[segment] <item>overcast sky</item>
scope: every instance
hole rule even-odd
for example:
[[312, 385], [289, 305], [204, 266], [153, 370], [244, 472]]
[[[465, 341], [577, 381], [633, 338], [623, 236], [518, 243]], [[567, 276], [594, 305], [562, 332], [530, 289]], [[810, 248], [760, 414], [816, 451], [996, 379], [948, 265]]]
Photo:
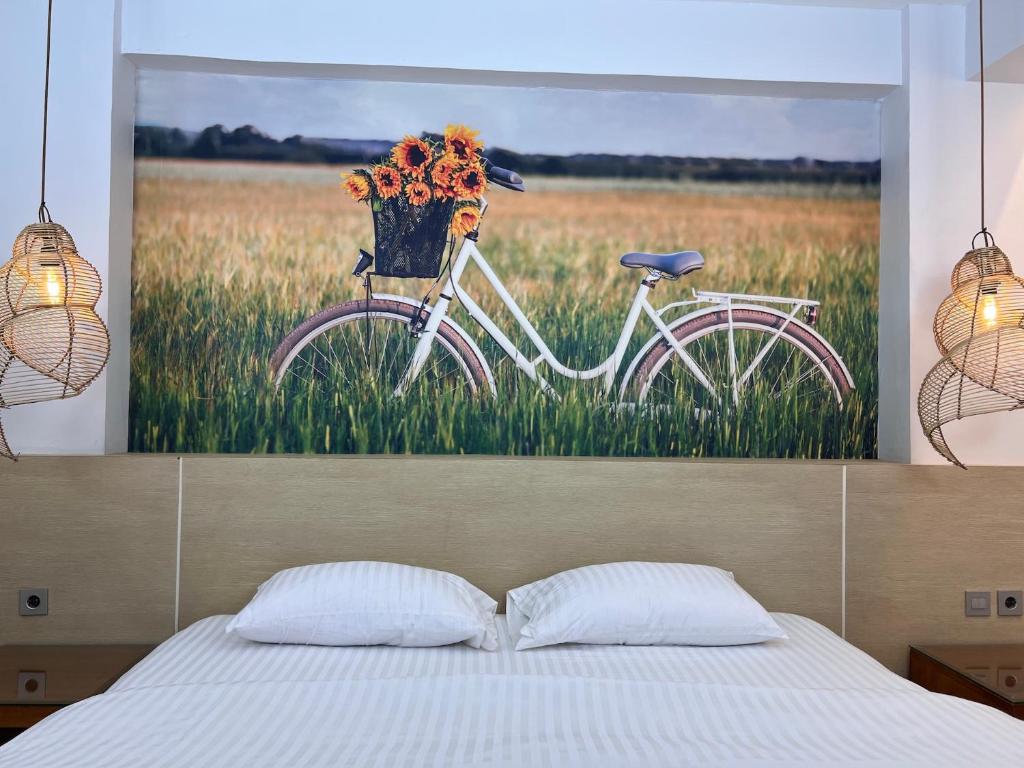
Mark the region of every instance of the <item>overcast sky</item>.
[[260, 77], [142, 70], [139, 76], [136, 122], [196, 131], [219, 122], [229, 129], [248, 123], [278, 139], [297, 134], [309, 137], [395, 140], [406, 133], [441, 132], [449, 122], [464, 123], [479, 130], [485, 144], [517, 151], [559, 154], [582, 152], [769, 158], [805, 156], [829, 160], [876, 160], [880, 157], [878, 104], [870, 102], [510, 87]]

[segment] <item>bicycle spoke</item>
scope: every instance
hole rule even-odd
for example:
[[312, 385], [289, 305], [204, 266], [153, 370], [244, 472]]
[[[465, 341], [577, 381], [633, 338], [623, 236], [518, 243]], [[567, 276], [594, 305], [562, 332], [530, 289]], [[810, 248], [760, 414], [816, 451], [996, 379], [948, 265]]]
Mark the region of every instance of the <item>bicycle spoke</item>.
[[790, 366], [794, 355], [796, 351], [796, 346], [790, 345], [790, 349], [786, 360], [780, 369], [779, 373], [774, 382], [771, 391], [777, 391], [778, 386], [786, 369]]
[[[306, 341], [291, 360], [281, 384], [288, 382], [291, 397], [309, 397], [321, 399], [325, 406], [334, 403], [338, 393], [350, 392], [355, 388], [370, 388], [374, 392], [370, 396], [391, 397], [403, 379], [419, 339], [408, 332], [408, 324], [404, 318], [385, 315], [355, 313], [328, 327]], [[416, 380], [425, 385], [453, 392], [472, 388], [472, 379], [461, 358], [439, 334], [435, 340], [426, 364]]]
[[382, 370], [391, 337], [392, 324], [388, 323], [386, 326], [386, 336], [383, 343], [380, 346], [380, 354], [378, 357], [378, 362], [376, 367], [378, 380], [381, 378]]
[[345, 345], [345, 355], [346, 359], [351, 359], [353, 352], [350, 345], [349, 334], [339, 334]]
[[[811, 358], [787, 336], [776, 334], [773, 329], [748, 328], [735, 328], [734, 345], [737, 369], [748, 378], [739, 393], [739, 401], [734, 404], [745, 407], [764, 398], [783, 407], [798, 407], [801, 412], [812, 412], [826, 404], [834, 404], [835, 400], [832, 383], [817, 361]], [[733, 407], [730, 347], [727, 329], [713, 327], [686, 343], [684, 349], [712, 385], [719, 400], [712, 401], [712, 395], [698, 381], [691, 370], [673, 350], [668, 351], [651, 376], [643, 396], [645, 401], [655, 406], [682, 407], [684, 411], [690, 408], [697, 414], [728, 411]]]
[[300, 374], [298, 368], [294, 368], [289, 370], [289, 375], [301, 381], [306, 384], [312, 383], [312, 377], [308, 378], [308, 379]]

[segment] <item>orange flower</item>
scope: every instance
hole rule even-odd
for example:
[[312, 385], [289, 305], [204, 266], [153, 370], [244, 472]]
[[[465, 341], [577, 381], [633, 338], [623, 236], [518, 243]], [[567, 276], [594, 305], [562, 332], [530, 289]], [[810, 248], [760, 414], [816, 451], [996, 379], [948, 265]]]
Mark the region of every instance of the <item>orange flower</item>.
[[434, 194], [437, 199], [443, 199], [457, 196], [453, 187], [453, 177], [458, 172], [459, 164], [451, 155], [444, 155], [436, 162], [431, 170], [430, 175], [434, 185]]
[[444, 155], [434, 165], [430, 173], [431, 179], [435, 185], [443, 187], [452, 187], [452, 178], [458, 169], [458, 163], [451, 155]]
[[422, 178], [427, 166], [433, 158], [431, 147], [426, 142], [410, 135], [406, 135], [392, 150], [391, 156], [400, 171], [407, 173], [418, 179]]
[[432, 197], [431, 189], [425, 182], [417, 181], [408, 184], [405, 189], [406, 196], [410, 204], [415, 206], [422, 205], [430, 201]]
[[396, 169], [389, 166], [382, 165], [378, 165], [373, 167], [373, 179], [380, 197], [384, 199], [389, 199], [399, 194], [401, 190], [401, 178], [399, 173]]
[[453, 182], [454, 189], [460, 200], [478, 199], [486, 189], [486, 176], [480, 164], [474, 164], [455, 175]]
[[363, 201], [367, 199], [371, 192], [369, 179], [364, 171], [358, 171], [350, 174], [342, 174], [342, 187], [346, 189], [353, 199], [357, 201]]
[[479, 224], [481, 216], [479, 208], [472, 205], [468, 205], [457, 208], [452, 217], [451, 228], [452, 232], [457, 236], [463, 236], [473, 231]]
[[462, 125], [451, 124], [446, 127], [444, 137], [446, 151], [459, 161], [464, 162], [472, 162], [476, 160], [478, 151], [483, 148], [483, 143], [476, 138], [479, 132]]

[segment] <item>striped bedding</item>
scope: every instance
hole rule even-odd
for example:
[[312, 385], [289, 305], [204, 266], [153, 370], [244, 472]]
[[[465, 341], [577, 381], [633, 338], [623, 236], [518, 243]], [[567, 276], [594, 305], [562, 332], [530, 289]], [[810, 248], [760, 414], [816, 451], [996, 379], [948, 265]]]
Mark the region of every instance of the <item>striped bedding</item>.
[[218, 768], [388, 766], [580, 766], [765, 766], [769, 765], [1024, 766], [1024, 724], [982, 705], [928, 693], [891, 673], [817, 623], [795, 615], [772, 614], [791, 639], [731, 648], [561, 646], [514, 653], [504, 617], [499, 616], [499, 651], [489, 652], [458, 646], [425, 649], [308, 647], [259, 645], [225, 635], [226, 615], [205, 619], [168, 640], [104, 694], [63, 709], [0, 749], [1, 768], [211, 766]]

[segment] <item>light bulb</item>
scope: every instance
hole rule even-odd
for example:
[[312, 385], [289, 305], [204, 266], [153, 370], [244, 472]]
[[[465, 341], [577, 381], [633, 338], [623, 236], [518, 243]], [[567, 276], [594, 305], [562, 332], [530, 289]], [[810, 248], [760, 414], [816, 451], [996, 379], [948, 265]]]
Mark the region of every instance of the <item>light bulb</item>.
[[995, 295], [985, 295], [982, 301], [982, 316], [987, 325], [992, 326], [998, 321], [998, 307]]
[[62, 304], [64, 299], [63, 295], [64, 291], [62, 270], [59, 264], [43, 264], [44, 273], [43, 273], [45, 288], [45, 298], [48, 303], [52, 305], [57, 305]]

